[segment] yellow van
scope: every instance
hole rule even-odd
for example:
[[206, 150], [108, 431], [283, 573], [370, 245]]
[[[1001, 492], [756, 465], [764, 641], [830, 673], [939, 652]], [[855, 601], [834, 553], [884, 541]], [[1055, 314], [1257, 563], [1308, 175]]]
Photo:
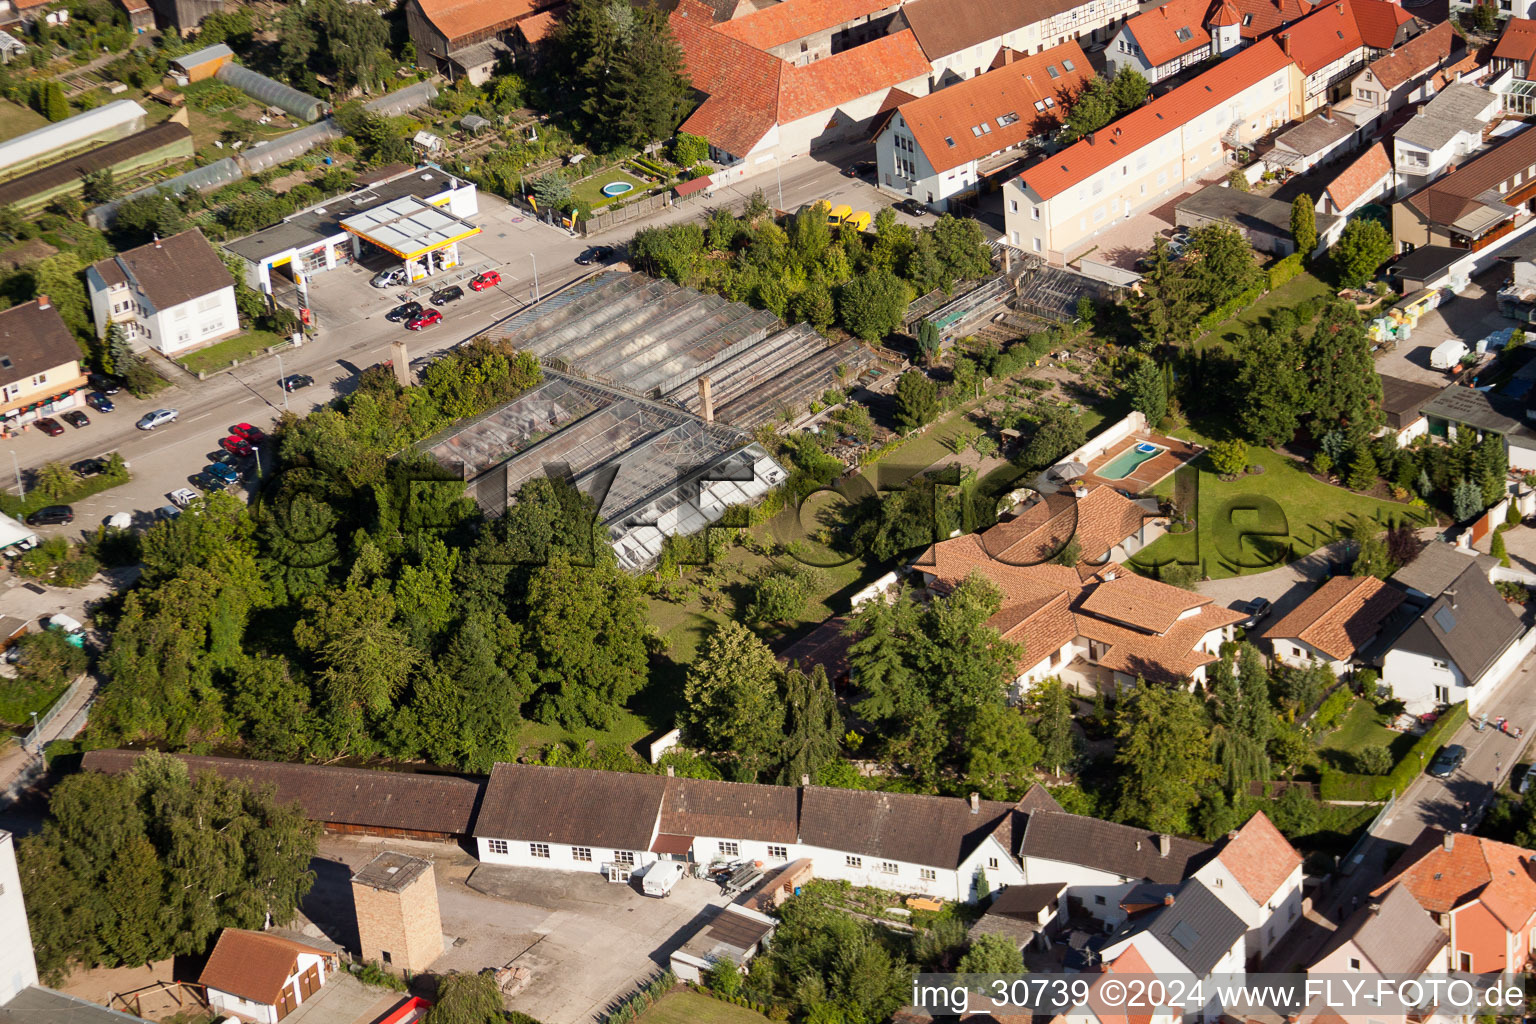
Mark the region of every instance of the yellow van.
[[844, 221], [844, 228], [850, 228], [861, 233], [867, 230], [871, 221], [871, 214], [867, 211], [859, 211], [854, 213]]
[[847, 204], [839, 204], [831, 210], [828, 216], [828, 222], [829, 226], [840, 227], [853, 212], [852, 207]]

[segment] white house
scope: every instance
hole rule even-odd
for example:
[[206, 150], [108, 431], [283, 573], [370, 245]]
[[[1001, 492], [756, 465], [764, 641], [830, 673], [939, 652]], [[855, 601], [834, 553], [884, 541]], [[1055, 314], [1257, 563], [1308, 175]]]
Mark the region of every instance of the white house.
[[1251, 962], [1264, 958], [1303, 915], [1303, 858], [1262, 811], [1257, 813], [1240, 829], [1229, 834], [1216, 855], [1194, 874], [1226, 907], [1242, 919], [1247, 928], [1245, 950]]
[[1335, 576], [1331, 578], [1283, 618], [1265, 631], [1265, 638], [1270, 641], [1275, 658], [1287, 666], [1303, 668], [1315, 662], [1326, 664], [1336, 676], [1345, 673], [1353, 659], [1380, 633], [1383, 622], [1403, 601], [1403, 593], [1374, 577]]
[[1119, 23], [1138, 9], [1135, 0], [915, 0], [901, 8], [901, 19], [910, 27], [931, 66], [926, 92], [941, 89], [957, 81], [978, 77], [993, 67], [1005, 49], [1031, 56], [1076, 40], [1092, 42], [1111, 39]]
[[1422, 713], [1440, 705], [1466, 702], [1468, 712], [1475, 715], [1485, 709], [1492, 692], [1504, 682], [1529, 652], [1536, 635], [1528, 634], [1515, 607], [1508, 604], [1490, 581], [1486, 569], [1474, 563], [1468, 564], [1452, 583], [1433, 599], [1388, 650], [1382, 664], [1382, 680], [1411, 713]]
[[206, 988], [209, 1004], [213, 1009], [261, 1024], [277, 1024], [317, 992], [335, 968], [334, 955], [273, 934], [229, 928], [225, 928], [221, 934], [199, 978]]
[[[1246, 924], [1198, 876], [1189, 879], [1164, 896], [1162, 905], [1132, 914], [1107, 941], [1102, 950], [1103, 959], [1111, 963], [1132, 947], [1155, 975], [1162, 977], [1190, 976], [1203, 982], [1217, 975], [1240, 975], [1246, 970]], [[1218, 998], [1209, 985], [1203, 987], [1208, 1006]], [[1205, 1007], [1187, 1008], [1189, 1013]]]
[[1164, 4], [1131, 18], [1123, 24], [1106, 52], [1106, 67], [1115, 74], [1124, 69], [1134, 70], [1153, 83], [1205, 61], [1213, 55], [1233, 52], [1242, 45], [1240, 30], [1241, 16], [1234, 4], [1227, 0], [1214, 5], [1208, 0], [1169, 0]]
[[0, 934], [13, 937], [0, 944], [0, 1008], [23, 990], [39, 983], [22, 894], [13, 834], [0, 829]]
[[1093, 75], [1089, 61], [1074, 40], [1040, 53], [1010, 61], [999, 68], [919, 98], [908, 100], [886, 114], [875, 135], [877, 182], [883, 190], [913, 197], [942, 211], [951, 195], [974, 189], [983, 175], [1008, 161], [994, 159], [1060, 127], [1060, 111]]
[[1394, 166], [1398, 179], [1398, 197], [1407, 195], [1443, 174], [1448, 167], [1480, 148], [1484, 129], [1499, 114], [1501, 103], [1499, 94], [1461, 81], [1450, 85], [1436, 95], [1396, 132], [1394, 139]]
[[137, 352], [151, 348], [168, 355], [211, 344], [240, 332], [232, 274], [200, 231], [195, 228], [100, 261], [87, 268], [86, 280], [98, 337], [105, 338], [109, 324], [118, 323]]

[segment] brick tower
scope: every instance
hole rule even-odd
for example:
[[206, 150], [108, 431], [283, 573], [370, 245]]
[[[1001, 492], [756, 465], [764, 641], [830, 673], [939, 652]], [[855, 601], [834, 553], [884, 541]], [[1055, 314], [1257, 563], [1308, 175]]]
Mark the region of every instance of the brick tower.
[[443, 940], [433, 867], [430, 861], [396, 852], [386, 851], [379, 854], [351, 878], [362, 958], [397, 973], [416, 973], [426, 970], [443, 952]]

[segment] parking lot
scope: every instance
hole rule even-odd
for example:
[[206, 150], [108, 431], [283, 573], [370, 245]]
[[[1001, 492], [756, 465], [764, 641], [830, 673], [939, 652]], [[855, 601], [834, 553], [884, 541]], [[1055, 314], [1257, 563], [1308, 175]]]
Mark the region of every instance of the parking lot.
[[1408, 340], [1400, 343], [1392, 350], [1377, 355], [1377, 371], [1383, 375], [1422, 383], [1442, 385], [1450, 383], [1447, 371], [1430, 368], [1430, 354], [1437, 345], [1451, 338], [1457, 338], [1474, 348], [1477, 341], [1498, 330], [1512, 326], [1514, 322], [1498, 313], [1496, 293], [1508, 278], [1509, 269], [1501, 263], [1480, 275], [1452, 300], [1421, 318]]
[[707, 907], [726, 904], [715, 884], [685, 877], [666, 900], [641, 896], [637, 884], [610, 884], [596, 872], [564, 872], [482, 865], [456, 845], [327, 835], [321, 840], [316, 885], [302, 907], [316, 934], [356, 951], [357, 939], [349, 880], [352, 873], [383, 849], [397, 850], [433, 860], [446, 950], [432, 966], [433, 973], [476, 972], [486, 967], [519, 966], [531, 972], [526, 988], [508, 999], [509, 1007], [529, 1014], [546, 1024], [590, 1024], [635, 987], [637, 982], [659, 972], [701, 921]]

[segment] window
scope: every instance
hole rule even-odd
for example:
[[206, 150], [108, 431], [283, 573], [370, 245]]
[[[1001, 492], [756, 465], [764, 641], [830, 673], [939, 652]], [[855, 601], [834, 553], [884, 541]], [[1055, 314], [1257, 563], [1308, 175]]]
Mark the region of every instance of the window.
[[1106, 905], [1106, 900], [1105, 896], [1100, 894], [1094, 896], [1095, 905], [1102, 906]]
[[614, 851], [614, 862], [618, 864], [633, 866], [635, 863], [635, 853], [632, 851]]
[[1241, 23], [1243, 27], [1247, 27], [1251, 26], [1253, 19], [1253, 14], [1244, 14]]
[[788, 852], [786, 846], [778, 845], [769, 845], [767, 851], [769, 857], [782, 860], [788, 859]]
[[996, 119], [999, 126], [1008, 126], [1017, 122], [1019, 119], [1017, 112], [1010, 112], [1000, 116]]
[[952, 148], [956, 145], [952, 137], [945, 137], [945, 141], [948, 147]]
[[509, 845], [506, 840], [492, 839], [487, 842], [489, 852], [493, 854], [506, 855], [509, 851]]
[[530, 852], [533, 857], [541, 859], [549, 859], [551, 855], [548, 843], [530, 843]]
[[1187, 27], [1182, 27], [1176, 31], [1176, 38], [1181, 42], [1186, 42], [1192, 40], [1192, 31]]
[[46, 373], [35, 375], [32, 379], [32, 385], [35, 387], [46, 383], [47, 378]]
[[383, 964], [390, 964], [392, 961], [391, 953], [388, 951], [381, 951], [381, 956]]
[[1010, 212], [1017, 213], [1019, 212], [1019, 205], [1017, 200], [1010, 200]]
[[1060, 77], [1060, 73], [1055, 65], [1053, 64], [1047, 66], [1047, 71], [1050, 78], [1055, 79]]
[[894, 875], [899, 873], [899, 866], [894, 862], [885, 861], [881, 863], [880, 869], [882, 873]]
[[1349, 960], [1350, 969], [1354, 971], [1359, 971], [1361, 968], [1361, 960], [1357, 958], [1351, 957]]
[[[936, 881], [936, 871], [933, 869], [924, 868], [920, 870], [920, 878], [924, 881]], [[1533, 931], [1533, 948], [1536, 948], [1536, 931]]]
[[983, 134], [981, 126], [974, 126], [971, 130], [974, 137], [979, 137]]
[[1069, 59], [1063, 59], [1063, 68], [1069, 73], [1075, 71], [1075, 64]]
[[1040, 211], [1038, 207], [1031, 207], [1031, 216], [1033, 220], [1038, 221], [1040, 220]]
[[1460, 970], [1470, 974], [1473, 970], [1473, 960], [1471, 952], [1459, 952]]
[[1215, 888], [1221, 888], [1224, 884], [1224, 879], [1218, 877], [1213, 880]]
[[995, 870], [999, 868], [999, 862], [997, 857], [990, 857], [988, 863], [989, 868]]
[[862, 868], [862, 858], [858, 856], [848, 855], [845, 858], [845, 863], [847, 867], [854, 868]]
[[204, 297], [198, 301], [198, 312], [208, 312], [219, 308], [220, 304], [220, 297], [218, 293]]
[[719, 852], [722, 856], [735, 857], [740, 855], [739, 843], [735, 841], [720, 841], [718, 844]]
[[592, 860], [592, 852], [591, 848], [583, 847], [574, 847], [572, 852], [573, 860], [579, 862], [590, 863]]
[[1435, 699], [1437, 703], [1444, 704], [1449, 704], [1449, 687], [1436, 685], [1434, 688]]

